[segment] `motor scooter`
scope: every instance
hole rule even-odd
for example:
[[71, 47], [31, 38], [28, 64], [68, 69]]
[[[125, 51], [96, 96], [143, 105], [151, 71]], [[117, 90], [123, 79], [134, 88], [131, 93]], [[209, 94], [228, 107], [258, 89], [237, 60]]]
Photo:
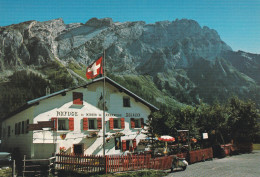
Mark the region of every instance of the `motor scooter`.
[[181, 168], [181, 170], [184, 170], [182, 171], [186, 170], [186, 169], [188, 165], [188, 162], [184, 159], [186, 158], [180, 158], [176, 156], [174, 156], [173, 159], [171, 170], [172, 173], [174, 170], [174, 169], [178, 169]]

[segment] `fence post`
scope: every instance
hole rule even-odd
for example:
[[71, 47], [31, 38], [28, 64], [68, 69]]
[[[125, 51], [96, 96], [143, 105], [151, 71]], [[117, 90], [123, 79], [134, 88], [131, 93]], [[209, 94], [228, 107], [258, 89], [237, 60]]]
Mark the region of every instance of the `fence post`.
[[50, 176], [51, 171], [51, 167], [52, 163], [51, 164], [51, 159], [49, 159], [49, 171], [48, 175]]
[[53, 171], [54, 175], [56, 175], [56, 165], [57, 157], [55, 152], [54, 157], [55, 157], [53, 162], [53, 166], [54, 170]]
[[13, 164], [11, 165], [13, 165], [12, 172], [12, 177], [16, 177], [15, 172], [15, 160], [13, 160]]
[[25, 174], [24, 176], [25, 172], [25, 167], [26, 163], [25, 165], [26, 155], [24, 155], [24, 159], [23, 162], [24, 160], [23, 167], [23, 177], [25, 177]]
[[103, 156], [106, 158], [104, 158], [105, 160], [105, 164], [104, 162], [105, 166], [105, 171], [107, 175], [107, 155]]

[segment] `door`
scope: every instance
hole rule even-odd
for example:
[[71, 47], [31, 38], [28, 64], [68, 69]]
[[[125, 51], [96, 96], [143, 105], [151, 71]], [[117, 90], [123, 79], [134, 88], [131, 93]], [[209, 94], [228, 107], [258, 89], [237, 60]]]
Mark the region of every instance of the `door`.
[[74, 154], [77, 155], [83, 155], [84, 153], [84, 151], [83, 144], [74, 144]]

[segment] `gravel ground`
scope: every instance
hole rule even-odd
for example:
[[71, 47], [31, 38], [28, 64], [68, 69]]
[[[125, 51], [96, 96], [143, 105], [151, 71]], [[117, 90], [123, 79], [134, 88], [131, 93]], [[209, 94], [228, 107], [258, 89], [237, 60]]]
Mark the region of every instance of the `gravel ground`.
[[221, 159], [214, 159], [210, 161], [201, 162], [189, 165], [185, 171], [176, 171], [167, 175], [167, 177], [260, 177], [260, 150], [256, 150], [249, 154], [244, 154], [228, 157]]

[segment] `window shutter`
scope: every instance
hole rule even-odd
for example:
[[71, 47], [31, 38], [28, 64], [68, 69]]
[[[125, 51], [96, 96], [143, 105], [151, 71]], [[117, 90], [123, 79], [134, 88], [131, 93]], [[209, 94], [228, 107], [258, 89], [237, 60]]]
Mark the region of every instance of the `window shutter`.
[[83, 130], [88, 130], [88, 118], [83, 118]]
[[57, 120], [58, 122], [57, 118], [51, 118], [51, 119], [54, 123], [54, 129], [52, 130], [57, 131], [57, 127], [58, 123]]
[[136, 139], [133, 139], [133, 149], [136, 149]]
[[110, 128], [110, 130], [113, 130], [114, 129], [113, 118], [109, 118]]
[[26, 132], [24, 130], [25, 126], [25, 122], [23, 120], [22, 123], [22, 129], [21, 133], [24, 134]]
[[74, 129], [74, 118], [69, 118], [69, 130], [73, 131]]
[[18, 125], [18, 135], [21, 134], [21, 122], [19, 122]]
[[27, 119], [26, 122], [26, 133], [30, 132], [29, 131], [28, 129], [29, 123], [29, 119]]
[[15, 123], [15, 135], [17, 135], [17, 123]]
[[83, 105], [83, 93], [77, 92], [73, 92], [73, 104], [79, 105]]
[[131, 118], [131, 128], [135, 128], [135, 123], [134, 118]]
[[125, 129], [125, 122], [124, 118], [121, 118], [121, 129]]
[[141, 118], [141, 128], [144, 128], [144, 118]]
[[97, 118], [97, 127], [98, 129], [102, 129], [102, 118]]
[[122, 140], [122, 151], [126, 151], [126, 140]]

